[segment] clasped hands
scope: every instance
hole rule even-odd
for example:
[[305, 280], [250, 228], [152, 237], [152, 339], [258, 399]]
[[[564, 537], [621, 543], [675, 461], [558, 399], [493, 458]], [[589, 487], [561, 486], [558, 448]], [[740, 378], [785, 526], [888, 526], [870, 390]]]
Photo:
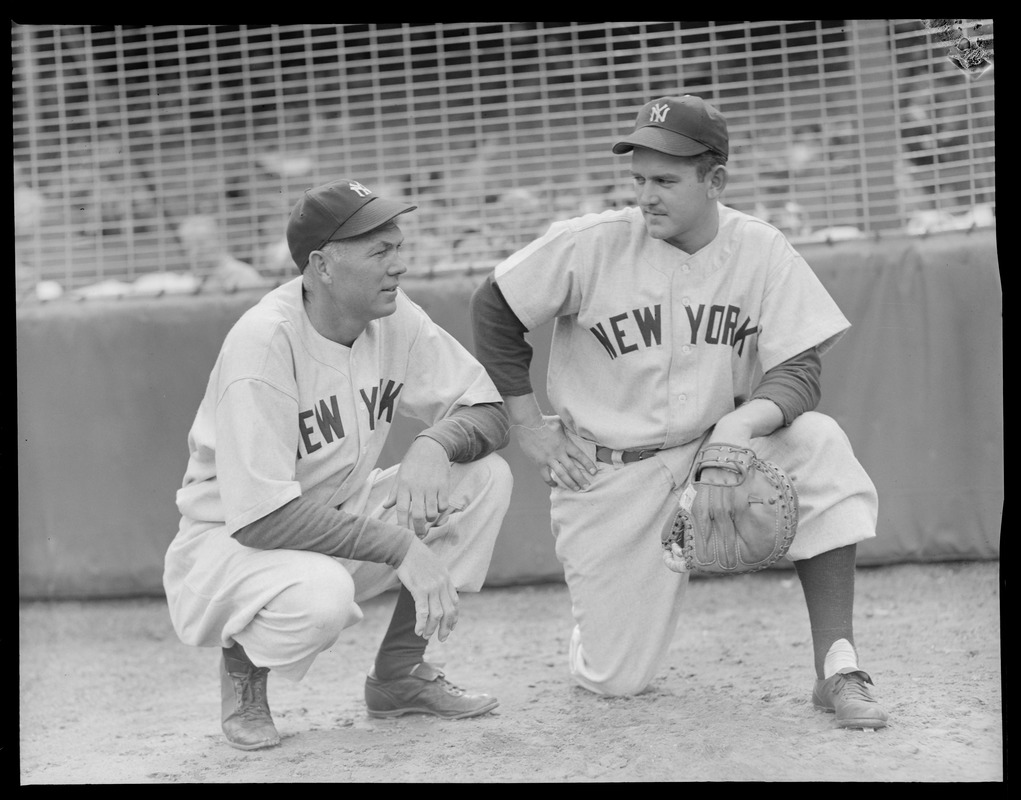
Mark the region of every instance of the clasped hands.
[[383, 508], [396, 508], [396, 523], [412, 530], [417, 535], [397, 570], [398, 579], [413, 594], [416, 610], [416, 634], [428, 639], [436, 632], [440, 641], [445, 641], [456, 625], [459, 611], [459, 599], [456, 587], [445, 565], [421, 540], [449, 507], [450, 461], [442, 445], [427, 436], [419, 436], [412, 444], [401, 463], [391, 491], [383, 504]]

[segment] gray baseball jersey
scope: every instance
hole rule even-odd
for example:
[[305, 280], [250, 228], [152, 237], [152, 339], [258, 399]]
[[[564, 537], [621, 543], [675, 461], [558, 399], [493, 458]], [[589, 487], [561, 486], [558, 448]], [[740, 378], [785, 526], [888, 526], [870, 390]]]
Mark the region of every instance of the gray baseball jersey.
[[551, 403], [568, 428], [584, 438], [615, 449], [676, 446], [696, 438], [734, 408], [735, 398], [747, 398], [759, 374], [816, 345], [823, 353], [851, 326], [803, 258], [774, 226], [720, 204], [720, 231], [711, 243], [692, 255], [649, 235], [639, 208], [625, 208], [554, 223], [546, 234], [500, 264], [493, 275], [506, 300], [523, 324], [532, 329], [555, 317], [547, 387]]
[[438, 326], [399, 289], [396, 313], [371, 322], [350, 348], [327, 339], [314, 329], [302, 307], [301, 278], [297, 278], [270, 293], [244, 315], [227, 336], [189, 435], [190, 461], [176, 502], [183, 517], [198, 521], [222, 521], [231, 533], [300, 495], [325, 505], [339, 506], [363, 484], [376, 463], [398, 410], [430, 425], [456, 406], [501, 401], [486, 372], [451, 335]]

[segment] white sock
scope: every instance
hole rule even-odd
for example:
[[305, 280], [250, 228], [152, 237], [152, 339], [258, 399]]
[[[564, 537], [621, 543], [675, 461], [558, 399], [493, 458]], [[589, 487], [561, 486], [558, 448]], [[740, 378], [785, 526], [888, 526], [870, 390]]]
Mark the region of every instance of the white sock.
[[824, 663], [824, 678], [827, 679], [838, 672], [854, 671], [858, 670], [857, 656], [853, 647], [847, 639], [841, 638], [833, 643], [827, 653]]

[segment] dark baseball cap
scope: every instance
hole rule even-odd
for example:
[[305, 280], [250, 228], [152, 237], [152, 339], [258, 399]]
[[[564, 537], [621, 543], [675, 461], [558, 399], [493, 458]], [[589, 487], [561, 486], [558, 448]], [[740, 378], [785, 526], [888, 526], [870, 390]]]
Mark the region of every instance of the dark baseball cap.
[[698, 96], [689, 95], [676, 97], [665, 97], [654, 100], [644, 105], [637, 115], [634, 131], [628, 136], [615, 143], [612, 150], [615, 154], [623, 154], [631, 151], [637, 145], [675, 156], [694, 156], [712, 149], [727, 158], [729, 153], [727, 124], [725, 118], [716, 108]]
[[319, 249], [328, 242], [351, 238], [370, 231], [417, 207], [412, 205], [379, 197], [358, 181], [342, 179], [306, 190], [291, 212], [287, 226], [286, 235], [291, 254], [299, 270], [304, 270], [312, 251]]

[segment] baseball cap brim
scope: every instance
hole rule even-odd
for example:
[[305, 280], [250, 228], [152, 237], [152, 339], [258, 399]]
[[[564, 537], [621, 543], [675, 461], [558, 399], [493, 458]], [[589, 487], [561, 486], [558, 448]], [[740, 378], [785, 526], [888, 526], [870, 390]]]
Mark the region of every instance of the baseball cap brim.
[[636, 146], [644, 147], [674, 156], [694, 156], [712, 149], [708, 146], [695, 140], [672, 131], [652, 126], [646, 126], [639, 129], [632, 134], [614, 144], [612, 150], [613, 154], [624, 154], [631, 151]]
[[351, 238], [370, 231], [387, 223], [405, 213], [415, 210], [417, 206], [378, 197], [374, 197], [358, 209], [327, 241], [333, 241]]

